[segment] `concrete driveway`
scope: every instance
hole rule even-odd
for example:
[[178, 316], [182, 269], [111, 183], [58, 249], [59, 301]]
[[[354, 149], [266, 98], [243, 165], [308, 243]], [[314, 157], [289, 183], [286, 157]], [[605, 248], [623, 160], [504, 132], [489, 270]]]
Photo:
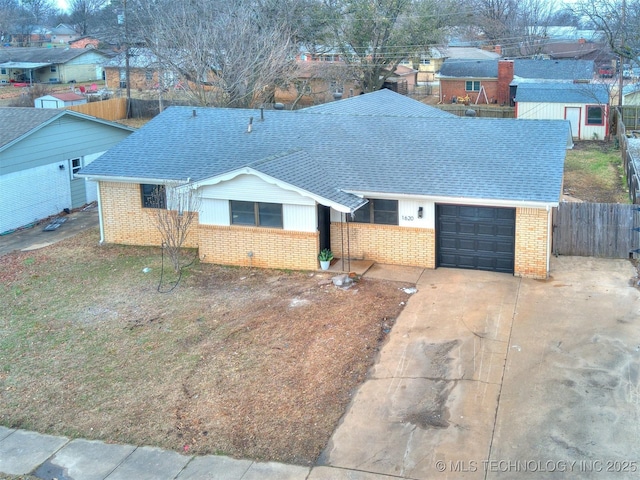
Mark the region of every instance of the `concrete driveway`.
[[450, 478], [515, 478], [532, 473], [542, 478], [565, 477], [602, 478], [608, 469], [615, 478], [640, 477], [640, 456], [637, 445], [640, 434], [638, 374], [640, 365], [640, 292], [629, 284], [636, 271], [628, 261], [602, 260], [569, 257], [553, 259], [551, 279], [544, 281], [521, 279], [502, 274], [448, 269], [425, 270], [418, 283], [418, 291], [401, 314], [368, 379], [357, 391], [350, 407], [318, 463], [325, 465], [413, 479]]

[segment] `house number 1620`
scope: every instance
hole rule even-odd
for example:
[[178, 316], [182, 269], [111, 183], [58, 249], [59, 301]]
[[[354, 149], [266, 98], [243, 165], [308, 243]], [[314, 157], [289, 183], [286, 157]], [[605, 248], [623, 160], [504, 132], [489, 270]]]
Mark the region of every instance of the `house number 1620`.
[[402, 219], [405, 221], [414, 221], [414, 216], [402, 216]]

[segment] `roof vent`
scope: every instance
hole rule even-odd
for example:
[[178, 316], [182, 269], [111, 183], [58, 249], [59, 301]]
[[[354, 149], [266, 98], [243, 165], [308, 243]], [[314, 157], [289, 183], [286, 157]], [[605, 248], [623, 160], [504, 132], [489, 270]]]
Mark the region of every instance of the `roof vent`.
[[470, 118], [476, 117], [476, 111], [472, 109], [466, 109], [464, 115], [467, 117], [472, 117]]
[[192, 117], [194, 117], [194, 119], [197, 115], [197, 113], [195, 109], [193, 109], [192, 112]]
[[250, 117], [247, 129], [247, 133], [251, 133], [252, 131], [252, 129], [253, 117]]
[[276, 110], [283, 110], [284, 108], [284, 104], [280, 103], [274, 103], [273, 108]]

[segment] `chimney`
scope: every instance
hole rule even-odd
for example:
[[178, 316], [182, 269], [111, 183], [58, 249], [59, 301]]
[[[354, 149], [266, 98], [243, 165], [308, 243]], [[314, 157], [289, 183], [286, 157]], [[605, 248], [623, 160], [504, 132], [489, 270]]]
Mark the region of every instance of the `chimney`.
[[513, 60], [498, 60], [497, 100], [500, 105], [510, 105], [510, 84], [514, 77], [514, 64]]

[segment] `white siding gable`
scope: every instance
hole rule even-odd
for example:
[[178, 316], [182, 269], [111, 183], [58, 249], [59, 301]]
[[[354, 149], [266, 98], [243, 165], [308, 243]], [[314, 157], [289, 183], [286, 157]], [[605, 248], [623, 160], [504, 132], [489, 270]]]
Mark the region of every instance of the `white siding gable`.
[[229, 200], [275, 203], [283, 204], [283, 228], [287, 230], [313, 232], [317, 230], [316, 203], [313, 199], [304, 196], [294, 191], [284, 189], [276, 185], [269, 183], [254, 175], [244, 174], [227, 181], [201, 187], [200, 194], [202, 199], [199, 217], [201, 224], [218, 225], [226, 226], [230, 225], [230, 213]]

